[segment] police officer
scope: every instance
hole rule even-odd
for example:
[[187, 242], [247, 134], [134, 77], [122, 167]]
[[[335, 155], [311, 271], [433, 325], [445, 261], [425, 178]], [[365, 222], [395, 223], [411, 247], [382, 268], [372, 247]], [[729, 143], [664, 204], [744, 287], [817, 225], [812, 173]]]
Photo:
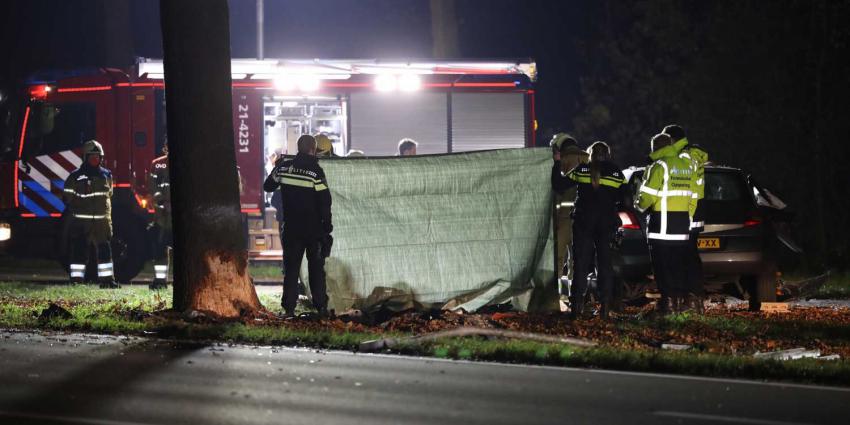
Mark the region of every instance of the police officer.
[[97, 276], [101, 288], [119, 288], [114, 276], [110, 242], [112, 235], [111, 206], [111, 198], [113, 191], [113, 181], [111, 171], [101, 166], [105, 152], [100, 143], [95, 140], [89, 140], [83, 144], [83, 163], [78, 169], [71, 173], [65, 181], [63, 189], [63, 199], [65, 203], [69, 229], [70, 278], [72, 283], [81, 283], [84, 277], [90, 247], [94, 246], [97, 259]]
[[272, 192], [280, 187], [285, 220], [284, 227], [284, 245], [286, 252], [284, 259], [284, 270], [289, 271], [284, 275], [282, 303], [286, 317], [293, 317], [298, 297], [298, 289], [297, 285], [302, 258], [306, 252], [308, 264], [309, 282], [313, 303], [319, 313], [319, 317], [328, 317], [328, 298], [326, 290], [324, 267], [324, 260], [330, 253], [332, 242], [331, 198], [324, 172], [318, 163], [316, 155], [317, 149], [316, 139], [308, 135], [303, 135], [297, 140], [298, 152], [295, 158], [286, 160], [275, 167], [264, 183], [264, 191]]
[[[572, 187], [560, 193], [555, 192], [555, 221], [557, 247], [556, 245], [557, 265], [562, 266], [561, 276], [569, 279], [571, 268], [570, 246], [572, 241], [572, 221], [571, 214], [576, 196], [576, 188]], [[577, 146], [577, 140], [565, 133], [556, 133], [550, 142], [553, 152], [560, 152], [561, 172], [564, 176], [581, 163], [586, 163], [588, 159], [588, 153]], [[567, 293], [566, 289], [562, 288], [562, 292]]]
[[163, 155], [155, 159], [151, 163], [148, 178], [148, 187], [153, 193], [152, 197], [155, 214], [156, 236], [155, 261], [154, 265], [155, 277], [149, 288], [154, 290], [166, 288], [168, 273], [170, 266], [170, 253], [172, 246], [173, 237], [171, 215], [170, 176], [168, 162], [168, 150], [166, 145], [162, 150]]
[[708, 159], [708, 153], [699, 146], [694, 144], [690, 144], [686, 137], [684, 129], [680, 125], [672, 124], [665, 127], [662, 132], [670, 136], [674, 142], [674, 146], [684, 146], [679, 156], [690, 161], [694, 175], [694, 185], [689, 212], [692, 218], [690, 223], [689, 240], [689, 248], [687, 269], [687, 292], [684, 299], [679, 301], [680, 311], [691, 310], [702, 313], [704, 309], [703, 299], [704, 295], [704, 287], [702, 265], [698, 247], [698, 236], [704, 229], [704, 217], [703, 204], [705, 182], [704, 181], [704, 166]]
[[613, 285], [614, 279], [609, 244], [620, 223], [618, 212], [619, 206], [623, 200], [624, 178], [620, 168], [610, 161], [611, 149], [605, 142], [596, 142], [588, 148], [590, 163], [579, 165], [565, 175], [561, 171], [561, 163], [560, 150], [554, 153], [555, 163], [552, 168], [551, 181], [553, 187], [558, 193], [577, 185], [577, 196], [572, 214], [573, 222], [573, 251], [575, 268], [570, 300], [571, 304], [571, 318], [577, 318], [582, 315], [584, 307], [584, 296], [587, 285], [587, 277], [595, 258], [601, 302], [600, 316], [607, 320], [613, 298]]
[[661, 293], [661, 298], [657, 306], [658, 314], [668, 314], [678, 309], [678, 303], [687, 292], [687, 266], [689, 243], [691, 201], [695, 182], [691, 161], [679, 156], [684, 145], [680, 143], [674, 144], [670, 136], [662, 133], [652, 137], [650, 158], [653, 162], [644, 172], [643, 180], [635, 198], [635, 207], [642, 212], [649, 211], [647, 239], [649, 240], [651, 260], [656, 283]]

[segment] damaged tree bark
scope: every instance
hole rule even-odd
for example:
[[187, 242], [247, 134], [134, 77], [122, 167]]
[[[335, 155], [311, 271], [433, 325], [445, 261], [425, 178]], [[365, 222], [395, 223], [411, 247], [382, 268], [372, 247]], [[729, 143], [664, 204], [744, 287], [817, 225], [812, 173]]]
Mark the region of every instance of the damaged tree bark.
[[243, 240], [231, 107], [230, 45], [227, 0], [161, 0], [160, 8], [163, 39], [169, 149], [169, 165], [171, 176], [172, 214], [174, 236], [174, 309], [180, 311], [198, 310], [214, 316], [230, 318], [252, 313], [262, 308], [247, 270], [247, 254]]

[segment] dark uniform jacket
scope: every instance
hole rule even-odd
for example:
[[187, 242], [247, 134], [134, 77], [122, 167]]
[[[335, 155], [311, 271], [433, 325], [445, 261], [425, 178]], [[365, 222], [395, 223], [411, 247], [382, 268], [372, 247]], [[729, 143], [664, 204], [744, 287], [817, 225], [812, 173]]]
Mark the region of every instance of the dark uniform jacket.
[[289, 234], [307, 239], [319, 239], [331, 234], [333, 229], [331, 217], [331, 198], [324, 172], [319, 165], [316, 157], [310, 155], [299, 153], [292, 159], [286, 159], [278, 163], [264, 182], [264, 191], [272, 192], [280, 188], [282, 201], [283, 213], [285, 217], [284, 231]]
[[156, 223], [161, 226], [170, 227], [171, 223], [170, 217], [171, 209], [170, 182], [170, 175], [168, 165], [168, 156], [164, 155], [155, 159], [151, 162], [148, 183], [148, 189], [152, 195], [154, 203]]
[[551, 181], [553, 189], [558, 192], [562, 192], [574, 186], [578, 186], [575, 206], [572, 215], [574, 220], [582, 222], [589, 220], [609, 220], [612, 225], [619, 224], [618, 211], [624, 198], [624, 177], [619, 167], [609, 161], [603, 161], [599, 163], [600, 176], [598, 188], [593, 188], [591, 173], [591, 164], [580, 164], [565, 175], [561, 171], [560, 161], [556, 161], [552, 169]]
[[84, 162], [81, 167], [71, 173], [64, 183], [63, 197], [66, 207], [66, 216], [70, 218], [71, 222], [85, 227], [85, 231], [94, 242], [103, 242], [111, 238], [112, 234], [111, 209], [111, 199], [113, 191], [113, 181], [111, 172], [107, 169], [102, 167], [93, 167]]

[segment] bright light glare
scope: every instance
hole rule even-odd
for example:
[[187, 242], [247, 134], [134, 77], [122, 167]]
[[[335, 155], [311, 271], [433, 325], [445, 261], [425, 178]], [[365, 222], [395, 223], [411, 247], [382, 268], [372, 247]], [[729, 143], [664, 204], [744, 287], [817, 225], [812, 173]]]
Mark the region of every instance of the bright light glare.
[[312, 92], [318, 90], [320, 86], [320, 82], [318, 78], [313, 77], [309, 76], [302, 76], [298, 78], [297, 83], [298, 88], [303, 92]]
[[421, 80], [419, 76], [415, 75], [401, 75], [398, 80], [398, 85], [400, 90], [408, 92], [416, 91], [421, 88]]
[[295, 87], [295, 82], [292, 78], [285, 76], [279, 76], [273, 79], [273, 83], [274, 87], [278, 90], [283, 91], [292, 91]]
[[374, 82], [376, 90], [383, 92], [395, 91], [398, 86], [398, 81], [396, 77], [392, 75], [385, 74], [383, 75], [379, 75], [375, 78]]

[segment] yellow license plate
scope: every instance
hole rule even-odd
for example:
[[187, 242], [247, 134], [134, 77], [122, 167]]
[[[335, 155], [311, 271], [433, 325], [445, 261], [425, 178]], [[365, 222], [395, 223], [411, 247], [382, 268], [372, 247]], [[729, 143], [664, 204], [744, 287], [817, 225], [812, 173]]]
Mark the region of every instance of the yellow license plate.
[[697, 245], [699, 249], [720, 249], [720, 238], [698, 238]]

